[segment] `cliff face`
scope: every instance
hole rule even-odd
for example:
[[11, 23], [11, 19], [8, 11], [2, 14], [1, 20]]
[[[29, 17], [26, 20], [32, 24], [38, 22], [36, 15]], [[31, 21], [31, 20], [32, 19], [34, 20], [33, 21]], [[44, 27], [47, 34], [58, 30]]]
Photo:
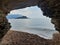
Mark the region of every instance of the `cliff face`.
[[[44, 15], [49, 17], [52, 18], [52, 22], [55, 26], [56, 30], [58, 30], [60, 33], [60, 0], [16, 0], [18, 1], [14, 0], [0, 0], [0, 21], [1, 19], [0, 24], [0, 32], [3, 32], [3, 34], [1, 33], [3, 35], [6, 33], [4, 32], [8, 32], [6, 31], [10, 29], [10, 24], [7, 20], [6, 17], [7, 13], [11, 11], [11, 10], [25, 8], [25, 7], [36, 6], [37, 5], [40, 9], [41, 7], [41, 11], [42, 10]], [[1, 35], [0, 37], [2, 37]]]

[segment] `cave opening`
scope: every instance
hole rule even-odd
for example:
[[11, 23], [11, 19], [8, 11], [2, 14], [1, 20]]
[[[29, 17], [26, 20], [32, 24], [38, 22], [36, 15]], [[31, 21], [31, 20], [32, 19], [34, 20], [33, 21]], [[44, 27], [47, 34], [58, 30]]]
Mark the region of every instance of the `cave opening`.
[[[34, 7], [30, 7], [22, 9], [14, 10], [10, 12], [11, 16], [13, 14], [17, 14], [26, 16], [30, 19], [21, 19], [13, 20], [15, 19], [10, 20], [8, 19], [11, 24], [11, 26], [12, 26], [10, 30], [14, 30], [18, 31], [16, 30], [20, 31], [19, 30], [24, 32], [28, 32], [31, 33], [32, 32], [34, 35], [34, 31], [36, 33], [34, 30], [38, 31], [38, 30], [45, 31], [44, 33], [46, 32], [51, 34], [49, 34], [50, 36], [51, 38], [51, 36], [55, 31], [56, 33], [54, 26], [51, 22], [51, 19], [45, 16], [43, 16], [43, 11], [42, 13], [41, 9], [36, 6], [32, 6]], [[26, 30], [31, 30], [30, 32]], [[43, 30], [40, 29], [41, 27], [42, 29]], [[48, 35], [47, 37], [49, 38]], [[45, 29], [47, 30], [44, 30]], [[39, 31], [39, 32], [40, 32], [41, 31]], [[37, 34], [38, 34], [39, 33], [37, 33]], [[45, 34], [43, 34], [43, 35], [44, 35]]]
[[[41, 11], [42, 10], [44, 15], [51, 18], [51, 22], [53, 23], [56, 30], [60, 32], [60, 1], [58, 0], [59, 1], [53, 0], [55, 1], [43, 0], [29, 0], [23, 1], [25, 0], [21, 1], [17, 0], [17, 3], [16, 0], [11, 1], [13, 0], [9, 1], [1, 1], [0, 4], [1, 4], [0, 11], [0, 15], [1, 13], [0, 18], [1, 16], [0, 21], [1, 19], [0, 24], [0, 28], [1, 26], [0, 31], [3, 27], [4, 28], [3, 31], [4, 29], [3, 34], [4, 35], [6, 31], [7, 33], [7, 29], [8, 31], [11, 27], [10, 24], [6, 18], [7, 13], [11, 11], [11, 10], [18, 9], [19, 7], [19, 9], [28, 7], [32, 6], [36, 6], [37, 5], [40, 9], [41, 7]], [[13, 3], [13, 1], [14, 1], [14, 2]], [[55, 4], [55, 2], [56, 2], [56, 3]]]

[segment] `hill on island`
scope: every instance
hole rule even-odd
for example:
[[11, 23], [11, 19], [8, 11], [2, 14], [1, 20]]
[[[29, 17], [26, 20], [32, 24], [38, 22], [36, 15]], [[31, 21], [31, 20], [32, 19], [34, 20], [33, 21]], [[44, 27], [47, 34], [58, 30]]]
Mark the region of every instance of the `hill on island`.
[[27, 17], [20, 14], [9, 14], [5, 17], [8, 19], [27, 19]]

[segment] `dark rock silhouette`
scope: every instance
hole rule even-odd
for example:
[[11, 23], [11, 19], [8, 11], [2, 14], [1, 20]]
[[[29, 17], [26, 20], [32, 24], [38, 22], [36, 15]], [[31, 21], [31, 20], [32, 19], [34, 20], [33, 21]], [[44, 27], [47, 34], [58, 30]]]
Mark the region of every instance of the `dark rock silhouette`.
[[9, 22], [8, 21], [5, 16], [5, 14], [0, 13], [0, 41], [2, 38], [7, 32], [11, 27]]

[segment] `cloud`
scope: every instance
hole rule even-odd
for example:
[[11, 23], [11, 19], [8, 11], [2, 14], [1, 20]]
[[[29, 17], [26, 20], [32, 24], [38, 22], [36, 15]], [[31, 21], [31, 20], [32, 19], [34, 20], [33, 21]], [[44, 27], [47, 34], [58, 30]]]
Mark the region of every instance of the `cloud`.
[[26, 16], [32, 13], [31, 10], [28, 10], [31, 8], [27, 7], [29, 8], [20, 9], [11, 11], [10, 13], [17, 14], [18, 13], [19, 14], [26, 15]]
[[27, 16], [33, 18], [39, 18], [43, 17], [43, 15], [41, 9], [36, 6], [32, 7], [29, 7], [21, 9], [11, 11], [10, 13], [17, 14], [21, 14], [25, 16]]

